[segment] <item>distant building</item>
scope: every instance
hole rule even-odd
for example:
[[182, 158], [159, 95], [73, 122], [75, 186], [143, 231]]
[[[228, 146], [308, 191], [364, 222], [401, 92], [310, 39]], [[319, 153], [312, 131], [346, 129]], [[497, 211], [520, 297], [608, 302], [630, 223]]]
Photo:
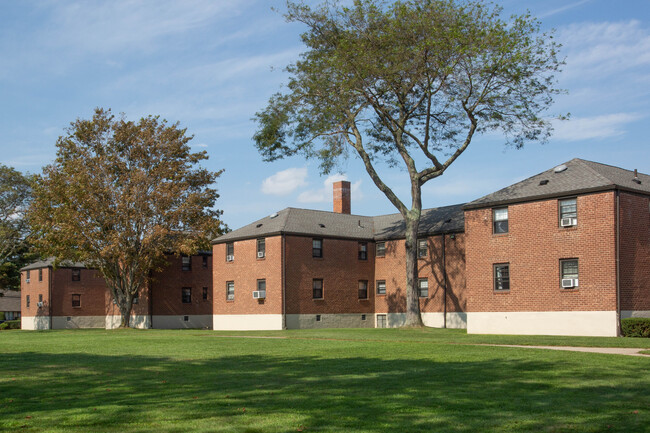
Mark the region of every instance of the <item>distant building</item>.
[[0, 289], [0, 313], [4, 313], [4, 320], [15, 320], [21, 318], [20, 292], [12, 290], [6, 290]]
[[[119, 326], [121, 319], [120, 313], [102, 276], [97, 270], [86, 268], [83, 263], [62, 263], [54, 270], [52, 260], [35, 262], [21, 269], [22, 329], [105, 328], [109, 329]], [[210, 252], [189, 257], [168, 256], [168, 266], [160, 272], [153, 274], [147, 287], [143, 288], [134, 302], [132, 316], [132, 326], [144, 328], [210, 328], [212, 324], [212, 263]]]

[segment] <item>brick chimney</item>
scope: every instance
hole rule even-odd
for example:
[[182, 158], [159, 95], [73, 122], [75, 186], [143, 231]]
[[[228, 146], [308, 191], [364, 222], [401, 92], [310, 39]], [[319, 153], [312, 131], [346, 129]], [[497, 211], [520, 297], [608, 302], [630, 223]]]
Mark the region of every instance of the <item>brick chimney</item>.
[[339, 181], [333, 183], [333, 211], [337, 213], [347, 214], [351, 214], [351, 185], [349, 181]]

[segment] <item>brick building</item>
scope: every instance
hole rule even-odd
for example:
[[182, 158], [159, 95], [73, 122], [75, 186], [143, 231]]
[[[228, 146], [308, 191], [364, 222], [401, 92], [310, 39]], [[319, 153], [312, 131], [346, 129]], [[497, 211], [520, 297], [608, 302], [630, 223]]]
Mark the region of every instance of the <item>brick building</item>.
[[484, 333], [616, 336], [618, 332], [619, 317], [650, 317], [650, 176], [594, 162], [575, 159], [465, 205], [466, 269], [468, 307], [468, 333]]
[[[371, 217], [350, 215], [350, 182], [336, 182], [334, 186], [334, 212], [288, 208], [222, 236], [214, 241], [213, 251], [214, 293], [214, 329], [263, 329], [397, 326], [405, 320], [405, 274], [404, 225], [400, 214]], [[458, 205], [424, 211], [419, 232], [419, 267], [420, 301], [425, 325], [436, 326], [465, 327], [465, 303], [463, 212]]]
[[[121, 319], [119, 310], [113, 302], [105, 281], [97, 270], [87, 268], [81, 263], [63, 263], [54, 270], [52, 259], [34, 263], [21, 269], [21, 295], [22, 329], [113, 328], [119, 326]], [[168, 264], [162, 271], [153, 273], [148, 286], [142, 289], [133, 305], [132, 326], [144, 328], [207, 328], [212, 326], [212, 263], [210, 252], [188, 257], [168, 256]]]

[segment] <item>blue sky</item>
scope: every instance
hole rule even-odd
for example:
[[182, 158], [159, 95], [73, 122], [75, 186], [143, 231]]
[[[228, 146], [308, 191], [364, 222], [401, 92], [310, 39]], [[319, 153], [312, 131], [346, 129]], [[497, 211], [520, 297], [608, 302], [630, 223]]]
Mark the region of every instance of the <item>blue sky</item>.
[[[359, 161], [353, 158], [342, 165], [342, 175], [320, 176], [317, 162], [294, 158], [265, 164], [253, 146], [254, 123], [251, 119], [287, 79], [282, 69], [295, 60], [303, 48], [298, 35], [305, 29], [300, 24], [288, 23], [270, 7], [283, 8], [283, 0], [94, 1], [0, 1], [0, 162], [34, 174], [55, 158], [55, 141], [73, 119], [91, 117], [94, 107], [110, 108], [134, 120], [151, 113], [179, 123], [195, 136], [192, 144], [196, 150], [206, 150], [211, 158], [204, 164], [212, 170], [227, 169], [217, 184], [221, 197], [217, 206], [225, 211], [224, 221], [233, 229], [288, 206], [331, 210], [331, 182], [345, 177], [353, 183], [352, 210], [355, 214], [372, 215], [396, 212], [386, 198], [375, 188]], [[650, 148], [646, 134], [650, 120], [650, 0], [575, 0], [499, 0], [507, 15], [529, 11], [541, 20], [544, 29], [555, 28], [567, 63], [559, 79], [568, 94], [557, 98], [554, 113], [571, 113], [573, 119], [557, 126], [554, 137], [546, 145], [529, 144], [522, 150], [506, 149], [498, 136], [476, 137], [466, 153], [442, 176], [423, 187], [423, 206], [432, 207], [469, 201], [576, 157], [650, 173]], [[394, 168], [382, 174], [403, 200], [409, 200], [405, 173]]]

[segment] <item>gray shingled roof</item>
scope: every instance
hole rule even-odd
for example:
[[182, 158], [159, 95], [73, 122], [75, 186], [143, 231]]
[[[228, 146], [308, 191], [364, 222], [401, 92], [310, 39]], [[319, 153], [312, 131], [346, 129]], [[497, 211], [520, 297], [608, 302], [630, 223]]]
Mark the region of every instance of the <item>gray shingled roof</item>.
[[17, 312], [21, 311], [20, 298], [20, 291], [6, 290], [0, 289], [0, 294], [3, 294], [0, 297], [0, 312]]
[[635, 182], [633, 171], [612, 166], [576, 158], [564, 163], [566, 170], [559, 172], [555, 172], [555, 167], [517, 183], [473, 201], [465, 205], [463, 209], [473, 209], [497, 205], [583, 193], [618, 189], [634, 191], [650, 194], [650, 175], [638, 173], [639, 183]]
[[[28, 265], [20, 269], [22, 271], [50, 267], [54, 265], [54, 258], [48, 258], [48, 259], [35, 262]], [[86, 267], [84, 263], [78, 262], [63, 261], [58, 264], [58, 268], [84, 268]]]
[[[282, 234], [290, 234], [366, 240], [399, 238], [404, 237], [404, 224], [400, 214], [395, 214], [371, 217], [297, 208], [287, 208], [272, 215], [261, 219], [224, 235], [214, 240], [215, 244], [245, 239]], [[462, 231], [464, 227], [464, 217], [461, 204], [439, 208], [423, 210], [419, 234], [432, 234], [444, 231], [455, 232]]]

